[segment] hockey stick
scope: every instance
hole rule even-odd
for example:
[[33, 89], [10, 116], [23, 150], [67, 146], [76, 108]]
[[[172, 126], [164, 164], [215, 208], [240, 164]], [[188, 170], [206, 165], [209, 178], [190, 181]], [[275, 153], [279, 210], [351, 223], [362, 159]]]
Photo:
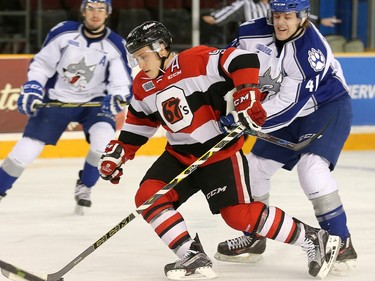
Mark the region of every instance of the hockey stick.
[[258, 131], [252, 131], [252, 129], [249, 133], [249, 130], [245, 129], [244, 133], [247, 133], [265, 141], [269, 142], [274, 144], [294, 151], [298, 151], [303, 149], [309, 145], [314, 141], [322, 136], [324, 132], [330, 124], [332, 122], [333, 118], [331, 117], [325, 125], [321, 128], [319, 132], [305, 139], [305, 140], [298, 143], [293, 143], [283, 139]]
[[12, 265], [7, 263], [0, 260], [0, 266], [2, 274], [6, 277], [11, 280], [17, 281], [19, 280], [38, 281], [45, 281], [45, 279], [43, 279], [33, 274], [18, 268]]
[[132, 213], [115, 226], [98, 240], [81, 253], [73, 260], [60, 270], [52, 274], [48, 274], [46, 280], [5, 262], [0, 261], [0, 267], [3, 275], [9, 279], [16, 281], [24, 280], [33, 281], [63, 281], [62, 277], [79, 263], [103, 244], [110, 238], [134, 219], [142, 212], [153, 204], [157, 200], [166, 193], [172, 189], [180, 182], [194, 171], [216, 153], [226, 146], [230, 142], [242, 134], [245, 128], [241, 125], [230, 131], [231, 132], [222, 139], [193, 163], [173, 179], [161, 189], [140, 206]]
[[[67, 103], [61, 102], [48, 102], [46, 103], [38, 103], [33, 106], [36, 108], [54, 108], [52, 107], [67, 108], [86, 107], [98, 107], [102, 106], [102, 103], [100, 102], [89, 102], [77, 103], [71, 102]], [[121, 102], [121, 105], [125, 105], [129, 104], [129, 102]]]
[[[194, 171], [205, 162], [213, 155], [227, 145], [231, 141], [244, 133], [246, 129], [241, 125], [234, 129], [226, 136], [188, 167], [173, 179], [138, 208], [109, 231], [93, 244], [80, 254], [63, 268], [55, 273], [48, 274], [46, 279], [43, 279], [37, 276], [12, 265], [4, 262], [0, 260], [0, 267], [3, 275], [9, 279], [16, 281], [24, 280], [31, 281], [63, 281], [62, 277], [84, 259], [134, 219], [143, 211], [152, 205], [157, 200], [166, 193], [172, 189], [181, 181]], [[294, 150], [299, 150], [309, 145], [313, 141], [321, 136], [322, 133], [330, 123], [329, 121], [318, 133], [302, 142], [296, 144], [264, 133], [246, 130], [246, 133], [260, 138], [280, 146]]]
[[271, 143], [291, 150], [296, 151], [302, 150], [302, 149], [306, 147], [311, 143], [322, 136], [323, 133], [331, 122], [331, 120], [329, 120], [319, 132], [301, 142], [297, 143], [290, 142], [288, 141], [266, 133], [263, 133], [259, 131], [255, 131], [248, 129], [245, 130], [244, 133], [247, 134], [257, 137], [257, 138]]

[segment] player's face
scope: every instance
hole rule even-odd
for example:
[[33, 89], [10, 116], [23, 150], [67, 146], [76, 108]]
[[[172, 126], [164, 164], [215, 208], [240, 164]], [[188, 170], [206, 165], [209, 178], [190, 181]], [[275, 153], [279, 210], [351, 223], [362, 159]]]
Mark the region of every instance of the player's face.
[[90, 29], [91, 30], [95, 31], [101, 28], [104, 24], [108, 16], [107, 9], [107, 7], [105, 3], [88, 3], [82, 13], [82, 15], [84, 18], [86, 27]]
[[296, 16], [298, 15], [294, 12], [286, 13], [280, 13], [274, 12], [273, 14], [273, 18], [274, 28], [276, 36], [277, 39], [282, 41], [288, 39], [293, 35], [294, 35], [298, 28], [301, 23], [301, 20]]
[[148, 77], [152, 79], [155, 79], [158, 75], [159, 74], [161, 61], [156, 51], [149, 49], [151, 48], [147, 46], [138, 50], [132, 55], [133, 57], [136, 61], [141, 70], [143, 70]]

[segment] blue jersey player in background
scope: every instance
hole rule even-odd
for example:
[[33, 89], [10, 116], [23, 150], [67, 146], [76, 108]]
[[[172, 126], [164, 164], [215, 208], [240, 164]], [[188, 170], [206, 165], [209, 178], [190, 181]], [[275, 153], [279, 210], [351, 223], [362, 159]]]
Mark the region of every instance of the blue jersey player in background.
[[[83, 0], [81, 6], [82, 22], [70, 21], [65, 21], [52, 28], [47, 36], [42, 48], [34, 57], [30, 64], [27, 76], [28, 81], [23, 85], [21, 94], [18, 100], [18, 108], [21, 113], [30, 116], [22, 137], [17, 143], [3, 162], [0, 171], [0, 200], [3, 198], [27, 166], [40, 155], [45, 145], [55, 145], [70, 122], [77, 122], [81, 124], [90, 147], [82, 169], [79, 173], [74, 195], [77, 205], [76, 212], [83, 215], [83, 207], [91, 207], [91, 190], [99, 178], [97, 166], [106, 145], [115, 135], [115, 115], [124, 109], [123, 102], [130, 99], [132, 95], [131, 90], [132, 80], [131, 73], [126, 57], [125, 40], [106, 26], [106, 22], [112, 11], [111, 0]], [[81, 103], [93, 101], [102, 103], [102, 106], [94, 107], [59, 108], [38, 108], [34, 105], [49, 101], [70, 102]]]
[[[329, 45], [313, 24], [308, 19], [310, 4], [308, 0], [271, 0], [267, 17], [249, 21], [240, 26], [238, 36], [232, 45], [258, 54], [260, 62], [259, 86], [263, 96], [263, 106], [267, 113], [267, 119], [261, 130], [283, 139], [293, 142], [299, 142], [317, 132], [330, 120], [329, 125], [321, 137], [306, 148], [297, 152], [280, 147], [258, 139], [247, 157], [249, 163], [251, 191], [256, 201], [269, 202], [270, 178], [280, 167], [291, 171], [296, 164], [300, 183], [304, 192], [312, 204], [317, 219], [321, 227], [331, 234], [340, 236], [342, 243], [335, 267], [338, 270], [355, 270], [357, 255], [353, 247], [347, 224], [347, 218], [338, 191], [338, 185], [331, 172], [334, 168], [344, 144], [350, 132], [352, 117], [351, 101], [341, 67], [333, 55]], [[251, 233], [243, 236], [220, 243], [215, 258], [230, 261], [249, 261], [259, 258], [259, 254], [264, 253], [266, 240]], [[235, 114], [222, 118], [224, 127], [237, 119]]]

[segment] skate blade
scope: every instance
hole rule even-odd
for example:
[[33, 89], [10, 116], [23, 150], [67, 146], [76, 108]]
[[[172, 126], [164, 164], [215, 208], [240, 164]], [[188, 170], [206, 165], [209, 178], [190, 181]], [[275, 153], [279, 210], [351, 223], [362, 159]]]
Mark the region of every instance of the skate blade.
[[217, 277], [217, 274], [213, 271], [211, 267], [200, 267], [195, 270], [195, 273], [187, 275], [186, 276], [187, 271], [182, 269], [178, 270], [174, 270], [168, 271], [166, 275], [168, 279], [173, 280], [197, 280], [212, 279]]
[[353, 260], [350, 260], [339, 262], [336, 261], [331, 272], [332, 275], [340, 276], [344, 276], [349, 275], [355, 273], [359, 271], [357, 264], [356, 259], [351, 259]]
[[322, 279], [323, 279], [330, 273], [333, 268], [335, 262], [340, 248], [341, 240], [339, 236], [336, 236], [330, 235], [327, 242], [326, 249], [326, 255], [330, 254], [328, 261], [325, 261], [316, 277]]
[[214, 256], [214, 258], [220, 261], [230, 262], [241, 263], [255, 263], [259, 262], [263, 258], [262, 254], [258, 254], [246, 253], [238, 255], [232, 256], [225, 255], [220, 253], [216, 252]]
[[77, 216], [78, 215], [83, 216], [84, 214], [84, 208], [86, 207], [81, 206], [77, 204], [76, 204], [74, 212]]

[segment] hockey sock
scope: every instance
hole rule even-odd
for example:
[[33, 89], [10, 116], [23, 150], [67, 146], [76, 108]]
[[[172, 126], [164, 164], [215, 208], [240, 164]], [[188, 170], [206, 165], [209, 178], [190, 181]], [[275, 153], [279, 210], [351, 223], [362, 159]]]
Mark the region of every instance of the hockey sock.
[[184, 220], [180, 213], [173, 209], [169, 208], [157, 214], [151, 221], [150, 224], [163, 242], [180, 258], [183, 256], [190, 247], [192, 240], [189, 234]]
[[341, 239], [344, 240], [349, 236], [349, 231], [347, 227], [347, 217], [337, 190], [331, 193], [312, 199], [311, 200], [314, 208], [315, 214], [321, 228], [327, 231], [331, 234], [340, 236]]
[[[192, 240], [189, 234], [184, 220], [181, 214], [174, 209], [173, 202], [179, 202], [178, 193], [173, 189], [160, 197], [153, 205], [142, 212], [143, 217], [152, 227], [156, 233], [165, 244], [180, 258], [184, 255], [189, 248]], [[157, 193], [166, 183], [160, 180], [148, 179], [141, 183], [141, 185], [136, 194], [135, 198], [136, 206], [138, 207], [151, 197]]]
[[93, 166], [91, 165], [87, 162], [85, 162], [83, 170], [81, 174], [80, 179], [83, 184], [88, 187], [91, 187], [95, 185], [99, 178], [99, 172], [97, 166]]
[[227, 223], [230, 226], [235, 229], [250, 233], [255, 232], [259, 235], [265, 237], [284, 243], [300, 245], [303, 242], [305, 234], [303, 224], [295, 218], [291, 217], [279, 208], [272, 206], [268, 207], [264, 204], [260, 202], [253, 202], [250, 204], [241, 204], [227, 207], [221, 210], [220, 211], [223, 218]]
[[5, 172], [3, 168], [0, 168], [0, 195], [4, 196], [7, 190], [11, 188], [13, 184], [18, 178], [19, 177], [14, 177]]
[[349, 238], [349, 231], [346, 225], [347, 220], [345, 211], [344, 210], [342, 205], [337, 208], [331, 211], [321, 215], [317, 216], [316, 216], [318, 221], [321, 228], [327, 231], [332, 235], [336, 235], [340, 237], [343, 242], [348, 236]]

